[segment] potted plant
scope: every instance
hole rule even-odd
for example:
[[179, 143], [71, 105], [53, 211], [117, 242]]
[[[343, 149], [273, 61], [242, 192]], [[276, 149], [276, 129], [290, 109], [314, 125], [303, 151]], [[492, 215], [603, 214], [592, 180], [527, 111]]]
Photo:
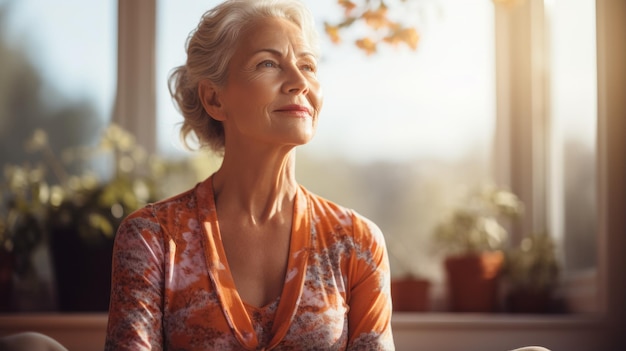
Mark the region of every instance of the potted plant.
[[434, 238], [437, 246], [443, 249], [445, 255], [444, 264], [447, 281], [447, 287], [449, 307], [454, 312], [494, 312], [498, 309], [499, 281], [504, 259], [503, 248], [508, 239], [508, 232], [503, 222], [517, 217], [522, 214], [523, 207], [519, 198], [511, 192], [495, 186], [487, 186], [473, 194], [435, 227]]
[[[6, 166], [4, 178], [5, 188], [1, 197], [0, 230], [1, 257], [10, 253], [15, 272], [21, 273], [29, 267], [33, 248], [42, 241], [46, 243], [51, 256], [58, 308], [65, 311], [98, 311], [107, 310], [110, 285], [111, 256], [114, 234], [121, 220], [132, 211], [157, 197], [155, 182], [162, 173], [162, 163], [148, 156], [134, 141], [132, 135], [112, 123], [104, 132], [99, 144], [92, 148], [78, 148], [64, 151], [60, 159], [48, 143], [47, 134], [42, 130], [36, 130], [26, 144], [26, 150], [42, 155], [42, 161], [35, 166], [28, 164]], [[91, 169], [105, 165], [94, 161], [102, 156], [108, 156], [114, 166], [112, 175], [103, 177]], [[73, 163], [81, 170], [78, 176], [67, 171]], [[8, 289], [9, 283], [0, 283]]]
[[535, 233], [525, 237], [519, 245], [506, 251], [506, 256], [503, 276], [508, 285], [508, 291], [506, 295], [506, 302], [507, 310], [514, 313], [546, 313], [552, 310], [554, 299], [554, 292], [558, 284], [560, 268], [556, 255], [555, 244], [551, 236], [546, 233]]

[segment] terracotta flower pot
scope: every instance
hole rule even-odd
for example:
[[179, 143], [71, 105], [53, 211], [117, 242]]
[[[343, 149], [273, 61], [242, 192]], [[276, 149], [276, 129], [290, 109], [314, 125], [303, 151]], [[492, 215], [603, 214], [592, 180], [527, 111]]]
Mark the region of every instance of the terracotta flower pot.
[[504, 254], [500, 251], [494, 251], [458, 256], [453, 256], [446, 258], [444, 262], [447, 276], [448, 290], [448, 294], [450, 309], [454, 312], [495, 312], [498, 308], [499, 279], [504, 260]]
[[429, 310], [429, 294], [430, 282], [424, 279], [410, 278], [405, 278], [401, 279], [394, 279], [391, 283], [391, 292], [394, 311], [406, 311], [423, 312]]

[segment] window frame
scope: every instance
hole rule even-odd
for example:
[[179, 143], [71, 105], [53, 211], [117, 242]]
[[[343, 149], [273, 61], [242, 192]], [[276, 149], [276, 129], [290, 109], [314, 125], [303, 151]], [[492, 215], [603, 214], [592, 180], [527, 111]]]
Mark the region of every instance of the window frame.
[[[549, 66], [550, 62], [549, 17], [543, 0], [527, 0], [516, 6], [496, 5], [496, 56], [497, 124], [494, 148], [494, 176], [498, 182], [509, 186], [524, 201], [527, 211], [520, 225], [513, 229], [513, 240], [519, 240], [522, 234], [549, 228], [553, 209], [550, 205], [551, 177], [551, 155], [549, 139], [550, 113], [550, 89]], [[624, 155], [624, 143], [618, 141], [625, 138], [626, 124], [621, 116], [626, 116], [621, 96], [626, 96], [623, 74], [612, 74], [608, 72], [624, 72], [623, 53], [624, 47], [614, 30], [625, 20], [624, 9], [618, 2], [596, 0], [598, 112], [597, 117], [596, 153], [598, 224], [597, 228], [598, 258], [595, 270], [581, 272], [566, 277], [563, 283], [565, 297], [573, 312], [596, 312], [608, 314], [620, 305], [617, 292], [625, 289], [618, 286], [623, 280], [615, 272], [620, 255], [615, 248], [625, 246], [619, 234], [624, 232], [624, 221], [619, 218], [626, 208], [624, 201]]]

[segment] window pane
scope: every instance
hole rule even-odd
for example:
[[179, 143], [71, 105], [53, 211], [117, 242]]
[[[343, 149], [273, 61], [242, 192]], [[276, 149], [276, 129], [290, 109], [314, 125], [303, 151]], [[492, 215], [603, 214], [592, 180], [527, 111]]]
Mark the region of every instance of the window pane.
[[[321, 38], [323, 56], [319, 66], [319, 77], [325, 93], [325, 100], [316, 137], [311, 143], [300, 148], [298, 154], [298, 179], [307, 188], [340, 204], [351, 207], [374, 220], [384, 231], [391, 252], [392, 272], [398, 275], [409, 271], [437, 279], [441, 265], [431, 257], [430, 240], [433, 226], [447, 207], [468, 188], [490, 179], [489, 163], [495, 115], [493, 32], [493, 6], [490, 1], [478, 0], [424, 2], [410, 14], [412, 18], [420, 18], [418, 25], [421, 37], [418, 50], [413, 52], [403, 48], [382, 48], [376, 55], [368, 56], [354, 46], [348, 38], [339, 46], [332, 44], [324, 34], [323, 22], [336, 20], [343, 10], [333, 1], [305, 1], [315, 15]], [[187, 1], [184, 6], [175, 0], [160, 0], [158, 10], [158, 87], [159, 145], [163, 153], [173, 153], [178, 147], [176, 123], [182, 119], [173, 108], [167, 90], [166, 76], [170, 69], [184, 62], [183, 44], [189, 31], [193, 29], [203, 11], [214, 5], [219, 1]], [[390, 11], [399, 11], [390, 4]]]
[[552, 65], [552, 104], [555, 178], [557, 213], [555, 233], [562, 238], [565, 270], [571, 271], [595, 267], [596, 259], [596, 178], [595, 169], [596, 155], [597, 86], [596, 79], [595, 0], [558, 0], [553, 2], [552, 23], [553, 60]]
[[174, 68], [185, 63], [185, 44], [188, 34], [196, 27], [201, 16], [205, 11], [221, 2], [217, 0], [204, 1], [200, 0], [191, 0], [183, 2], [172, 0], [157, 0], [157, 20], [156, 47], [157, 55], [156, 59], [157, 65], [156, 82], [157, 100], [157, 147], [160, 152], [166, 155], [181, 154], [183, 149], [178, 136], [178, 124], [183, 121], [169, 94], [167, 81], [170, 71]]
[[[61, 156], [66, 149], [96, 142], [101, 126], [109, 120], [113, 107], [116, 73], [117, 0], [94, 1], [72, 0], [0, 0], [0, 170], [4, 187], [8, 178], [7, 164], [31, 167], [45, 162], [48, 179], [57, 184], [56, 176], [65, 173], [59, 169], [74, 173]], [[34, 245], [33, 249], [15, 246], [3, 236], [1, 245], [9, 244], [17, 252], [14, 276], [13, 299], [8, 301], [16, 311], [48, 310], [55, 309], [52, 260], [46, 246], [49, 241], [48, 232], [43, 231], [28, 245]], [[37, 128], [45, 130], [52, 154], [26, 151], [25, 143]], [[0, 228], [11, 219], [7, 211], [9, 201], [15, 194], [3, 187], [0, 191]], [[31, 233], [18, 233], [18, 236], [36, 237]], [[36, 206], [29, 203], [28, 209], [37, 212]], [[43, 194], [47, 188], [41, 186], [39, 194]], [[33, 256], [22, 256], [26, 251]], [[28, 172], [31, 177], [36, 172]]]
[[22, 162], [25, 156], [20, 146], [36, 127], [44, 128], [47, 132], [55, 150], [79, 143], [92, 141], [99, 126], [109, 120], [113, 105], [116, 74], [116, 52], [117, 17], [115, 0], [88, 2], [77, 0], [48, 1], [44, 0], [0, 0], [0, 61], [4, 63], [0, 67], [0, 163], [11, 162]]

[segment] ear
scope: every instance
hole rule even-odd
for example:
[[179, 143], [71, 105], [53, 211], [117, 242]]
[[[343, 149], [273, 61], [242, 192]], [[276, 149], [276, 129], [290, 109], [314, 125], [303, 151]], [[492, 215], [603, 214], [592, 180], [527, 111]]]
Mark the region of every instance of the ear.
[[225, 120], [225, 114], [223, 110], [222, 105], [219, 99], [219, 89], [214, 83], [207, 79], [202, 79], [198, 84], [198, 92], [199, 98], [202, 104], [204, 109], [210, 116], [216, 120], [221, 121]]

